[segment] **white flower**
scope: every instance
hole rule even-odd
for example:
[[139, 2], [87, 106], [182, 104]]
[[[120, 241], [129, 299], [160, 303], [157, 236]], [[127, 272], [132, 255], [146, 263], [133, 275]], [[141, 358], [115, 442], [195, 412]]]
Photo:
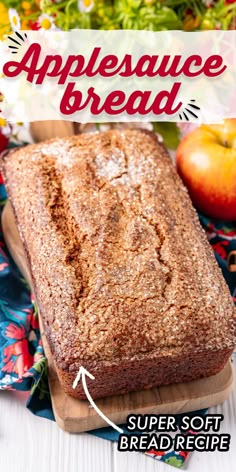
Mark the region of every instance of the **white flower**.
[[212, 6], [213, 2], [213, 0], [203, 0], [203, 4], [208, 8]]
[[1, 383], [0, 388], [4, 389], [5, 385], [4, 384], [8, 385], [12, 383], [16, 380], [16, 378], [8, 374], [7, 374], [1, 379]]
[[30, 128], [29, 123], [23, 123], [17, 122], [19, 123], [11, 123], [11, 128], [12, 126], [11, 133], [11, 140], [18, 144], [21, 143], [19, 144], [26, 142], [32, 143], [33, 141], [30, 131]]
[[46, 30], [56, 29], [56, 26], [54, 22], [54, 18], [52, 16], [45, 14], [41, 14], [38, 19], [37, 21], [40, 27]]
[[78, 8], [80, 11], [81, 12], [89, 12], [93, 9], [94, 5], [94, 0], [79, 0], [78, 3]]
[[13, 31], [19, 30], [21, 26], [21, 23], [19, 15], [15, 9], [10, 8], [8, 11], [9, 20]]

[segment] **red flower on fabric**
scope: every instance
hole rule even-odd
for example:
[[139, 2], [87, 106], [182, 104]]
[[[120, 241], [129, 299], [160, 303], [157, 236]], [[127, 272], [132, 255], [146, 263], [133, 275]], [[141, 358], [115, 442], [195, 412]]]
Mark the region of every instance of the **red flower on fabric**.
[[225, 229], [217, 229], [216, 232], [218, 235], [221, 235], [229, 237], [235, 237], [235, 230], [226, 231]]
[[37, 316], [36, 317], [34, 313], [32, 310], [32, 314], [30, 324], [32, 328], [32, 329], [36, 330], [37, 329], [38, 331], [39, 327], [39, 324]]
[[165, 454], [165, 452], [157, 451], [155, 449], [151, 449], [151, 450], [146, 452], [146, 454], [152, 454], [158, 456], [164, 456]]
[[212, 245], [212, 246], [214, 250], [217, 254], [224, 259], [228, 258], [227, 257], [227, 254], [224, 246], [228, 246], [229, 244], [229, 242], [227, 241], [221, 241]]
[[7, 338], [15, 339], [20, 340], [25, 338], [25, 329], [23, 325], [19, 326], [13, 323], [10, 323], [7, 327], [5, 331], [5, 334]]
[[27, 321], [32, 329], [35, 330], [39, 330], [39, 324], [37, 315], [36, 315], [33, 307], [29, 309], [28, 308], [23, 310], [27, 315]]
[[31, 368], [33, 364], [33, 358], [29, 352], [28, 347], [28, 343], [26, 339], [21, 340], [9, 345], [4, 348], [4, 356], [3, 363], [5, 364], [2, 369], [2, 371], [10, 373], [14, 372], [21, 378], [27, 370]]
[[187, 458], [188, 454], [188, 452], [182, 451], [180, 451], [179, 454], [181, 456], [185, 459]]

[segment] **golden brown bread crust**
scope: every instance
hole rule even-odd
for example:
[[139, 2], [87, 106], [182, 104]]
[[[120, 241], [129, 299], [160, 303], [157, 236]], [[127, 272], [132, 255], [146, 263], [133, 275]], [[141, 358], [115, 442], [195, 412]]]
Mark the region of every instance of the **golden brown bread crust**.
[[222, 368], [233, 349], [235, 340], [235, 323], [232, 300], [186, 191], [165, 150], [157, 141], [155, 135], [137, 130], [114, 130], [103, 133], [88, 134], [54, 140], [17, 150], [3, 159], [2, 167], [8, 192], [14, 209], [20, 233], [27, 253], [37, 297], [47, 336], [63, 386], [68, 393], [83, 397], [82, 389], [79, 384], [75, 393], [72, 389], [72, 382], [81, 364], [96, 376], [89, 388], [93, 398], [214, 374]]
[[[199, 351], [196, 355], [195, 351], [190, 352], [186, 355], [181, 354], [174, 356], [161, 356], [157, 357], [151, 354], [142, 360], [128, 360], [123, 362], [111, 363], [101, 363], [96, 366], [96, 380], [91, 380], [86, 376], [86, 383], [89, 391], [93, 398], [99, 398], [152, 388], [154, 386], [167, 385], [171, 383], [185, 382], [216, 374], [224, 367], [229, 358], [232, 353], [232, 349], [222, 349], [213, 351], [205, 350]], [[82, 399], [86, 399], [86, 396], [80, 383], [75, 391], [72, 387], [75, 376], [73, 373], [65, 372], [56, 365], [56, 369], [61, 383], [66, 393], [72, 396]], [[95, 372], [95, 366], [92, 364], [87, 366], [90, 372]]]

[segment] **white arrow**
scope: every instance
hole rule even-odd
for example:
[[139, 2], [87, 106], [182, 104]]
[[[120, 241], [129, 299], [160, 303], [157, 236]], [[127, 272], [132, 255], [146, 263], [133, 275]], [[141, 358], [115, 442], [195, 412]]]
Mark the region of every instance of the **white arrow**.
[[93, 380], [96, 378], [88, 371], [82, 366], [81, 366], [77, 375], [73, 383], [73, 388], [75, 389], [76, 388], [78, 383], [81, 379], [85, 394], [86, 394], [88, 400], [97, 413], [112, 427], [120, 433], [123, 433], [123, 430], [112, 422], [109, 418], [107, 418], [105, 414], [101, 411], [95, 403], [90, 394], [87, 387], [86, 380], [86, 376]]

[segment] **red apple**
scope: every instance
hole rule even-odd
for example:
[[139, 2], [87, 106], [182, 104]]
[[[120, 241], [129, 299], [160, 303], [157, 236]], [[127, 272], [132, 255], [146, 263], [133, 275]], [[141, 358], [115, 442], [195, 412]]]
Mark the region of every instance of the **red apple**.
[[223, 124], [217, 125], [203, 125], [188, 134], [182, 141], [178, 147], [176, 154], [177, 168], [180, 175], [188, 190], [194, 204], [200, 211], [211, 217], [227, 221], [236, 220], [236, 119], [226, 119]]

